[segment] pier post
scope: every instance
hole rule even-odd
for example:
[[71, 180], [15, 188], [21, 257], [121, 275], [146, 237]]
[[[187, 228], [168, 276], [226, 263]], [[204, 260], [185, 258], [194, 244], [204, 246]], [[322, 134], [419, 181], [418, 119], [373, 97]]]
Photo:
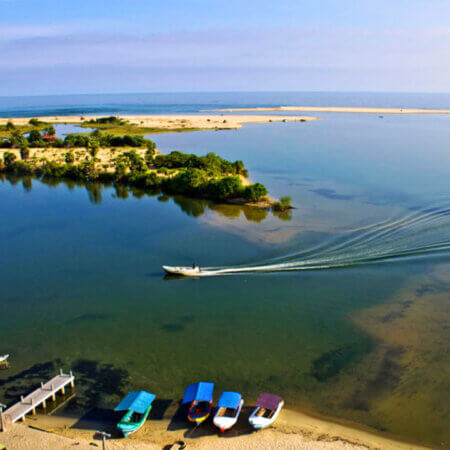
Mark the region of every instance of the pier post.
[[56, 400], [55, 395], [55, 393], [53, 383], [51, 385], [51, 390], [52, 392], [51, 397], [52, 395], [52, 400], [54, 401]]
[[43, 408], [46, 408], [46, 400], [43, 400], [42, 404]]
[[24, 401], [23, 396], [23, 395], [21, 395], [21, 403], [23, 403], [23, 399]]
[[65, 388], [66, 387], [62, 386], [61, 391], [64, 396], [65, 393]]
[[7, 406], [1, 403], [0, 404], [0, 421], [1, 431], [4, 432], [6, 431], [5, 422], [3, 415], [3, 409]]
[[74, 379], [72, 371], [70, 369], [70, 373], [69, 371], [71, 379], [70, 384], [73, 389], [74, 387]]

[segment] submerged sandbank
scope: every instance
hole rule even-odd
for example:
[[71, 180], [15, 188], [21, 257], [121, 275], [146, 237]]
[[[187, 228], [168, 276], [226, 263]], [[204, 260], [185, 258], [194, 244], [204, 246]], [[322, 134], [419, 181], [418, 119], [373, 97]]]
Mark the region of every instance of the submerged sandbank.
[[219, 109], [220, 112], [261, 111], [283, 111], [326, 112], [349, 113], [363, 113], [386, 114], [450, 114], [450, 109], [431, 109], [409, 108], [388, 108], [366, 107], [334, 107], [326, 106], [328, 107], [306, 106], [280, 106], [278, 107], [273, 107], [239, 108]]

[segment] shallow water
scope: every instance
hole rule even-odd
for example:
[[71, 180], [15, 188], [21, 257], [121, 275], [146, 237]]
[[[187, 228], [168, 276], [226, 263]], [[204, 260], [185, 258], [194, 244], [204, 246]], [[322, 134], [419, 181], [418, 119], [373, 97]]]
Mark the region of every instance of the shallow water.
[[[359, 423], [417, 442], [449, 445], [448, 424], [448, 326], [450, 215], [449, 178], [450, 116], [394, 116], [321, 114], [323, 120], [307, 123], [277, 123], [247, 126], [239, 130], [156, 135], [152, 137], [163, 152], [174, 149], [202, 154], [211, 150], [226, 158], [244, 160], [253, 180], [264, 182], [274, 196], [291, 195], [297, 209], [281, 216], [241, 207], [100, 186], [41, 182], [29, 179], [4, 179], [0, 184], [2, 215], [0, 226], [0, 304], [1, 310], [0, 353], [11, 353], [11, 370], [0, 372], [0, 396], [8, 403], [59, 367], [72, 367], [79, 378], [77, 397], [66, 412], [94, 407], [110, 407], [130, 388], [145, 388], [165, 399], [179, 400], [186, 384], [200, 379], [216, 381], [218, 389], [239, 389], [251, 402], [262, 389], [282, 395], [288, 405]], [[169, 279], [161, 271], [161, 264], [190, 264], [228, 271], [219, 276], [190, 280]], [[441, 107], [436, 97], [409, 97], [409, 106]], [[142, 108], [166, 112], [160, 105], [151, 103]], [[382, 106], [405, 105], [396, 97]], [[217, 94], [218, 104], [229, 105], [230, 101]], [[197, 112], [205, 105], [200, 102], [188, 107]], [[370, 98], [360, 95], [360, 105], [370, 104]]]

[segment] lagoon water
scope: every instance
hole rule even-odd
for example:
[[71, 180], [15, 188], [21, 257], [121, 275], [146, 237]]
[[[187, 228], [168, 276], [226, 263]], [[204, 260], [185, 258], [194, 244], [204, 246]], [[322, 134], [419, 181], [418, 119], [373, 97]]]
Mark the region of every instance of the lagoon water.
[[[449, 402], [450, 188], [450, 116], [346, 114], [322, 114], [317, 122], [247, 125], [239, 130], [163, 134], [152, 136], [161, 151], [177, 150], [201, 154], [212, 151], [228, 159], [243, 159], [252, 180], [263, 182], [273, 196], [291, 195], [296, 209], [280, 216], [252, 209], [95, 184], [55, 183], [7, 177], [0, 182], [1, 219], [0, 224], [0, 353], [11, 353], [11, 370], [0, 372], [0, 401], [9, 403], [60, 367], [73, 368], [79, 379], [76, 398], [67, 406], [66, 414], [80, 414], [90, 408], [109, 408], [128, 390], [142, 387], [175, 404], [186, 384], [198, 380], [215, 381], [218, 389], [240, 390], [250, 402], [263, 390], [283, 395], [288, 406], [361, 425], [401, 438], [429, 444], [449, 446]], [[449, 107], [450, 95], [376, 94], [251, 93], [231, 94], [197, 94], [47, 97], [1, 99], [0, 116], [28, 115], [196, 112], [219, 107], [300, 104], [340, 106]], [[220, 269], [221, 275], [193, 280], [167, 279], [161, 271], [161, 264], [193, 264]]]

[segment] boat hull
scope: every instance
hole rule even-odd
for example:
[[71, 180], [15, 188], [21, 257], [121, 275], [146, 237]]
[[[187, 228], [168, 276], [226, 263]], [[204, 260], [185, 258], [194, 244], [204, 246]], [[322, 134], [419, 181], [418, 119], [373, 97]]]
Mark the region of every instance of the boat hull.
[[249, 423], [256, 429], [262, 429], [267, 427], [273, 424], [279, 414], [284, 404], [283, 400], [278, 406], [274, 412], [270, 417], [263, 417], [258, 415], [261, 409], [260, 407], [255, 408], [255, 409], [252, 413], [249, 418]]
[[124, 437], [126, 437], [131, 434], [135, 432], [141, 428], [145, 422], [149, 414], [151, 409], [151, 404], [147, 409], [144, 414], [140, 415], [139, 420], [133, 421], [132, 420], [133, 411], [127, 411], [120, 422], [117, 425], [118, 430], [122, 433]]
[[244, 402], [242, 399], [236, 411], [234, 416], [220, 416], [218, 415], [220, 410], [218, 410], [213, 420], [214, 425], [219, 428], [222, 432], [227, 430], [233, 427], [236, 423], [239, 417]]
[[212, 403], [210, 402], [207, 403], [206, 407], [200, 408], [200, 404], [207, 402], [201, 402], [195, 401], [191, 403], [187, 417], [189, 421], [194, 423], [199, 424], [205, 421], [209, 416], [211, 412], [212, 408]]
[[185, 267], [172, 266], [168, 266], [164, 265], [165, 266], [162, 266], [163, 269], [167, 274], [174, 275], [190, 277], [194, 277], [199, 276], [201, 272], [199, 268]]

